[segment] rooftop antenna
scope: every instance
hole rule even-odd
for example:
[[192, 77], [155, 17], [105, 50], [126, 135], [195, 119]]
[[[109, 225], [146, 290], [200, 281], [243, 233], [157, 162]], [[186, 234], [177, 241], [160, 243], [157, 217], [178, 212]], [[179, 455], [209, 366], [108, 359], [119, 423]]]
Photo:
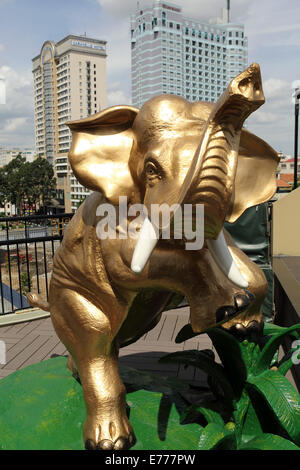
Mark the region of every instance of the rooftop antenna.
[[227, 0], [227, 23], [230, 23], [230, 0]]

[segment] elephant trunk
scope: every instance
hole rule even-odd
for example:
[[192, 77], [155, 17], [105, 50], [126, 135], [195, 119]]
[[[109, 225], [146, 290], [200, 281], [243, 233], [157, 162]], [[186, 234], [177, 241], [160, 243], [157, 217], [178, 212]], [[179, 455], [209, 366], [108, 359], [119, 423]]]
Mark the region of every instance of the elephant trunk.
[[198, 161], [198, 164], [184, 201], [193, 204], [203, 204], [205, 208], [205, 239], [217, 239], [223, 226], [234, 191], [234, 184], [236, 172], [241, 131], [245, 119], [264, 102], [259, 65], [253, 64], [248, 69], [233, 80], [215, 105], [209, 119], [209, 124], [206, 129], [206, 146]]

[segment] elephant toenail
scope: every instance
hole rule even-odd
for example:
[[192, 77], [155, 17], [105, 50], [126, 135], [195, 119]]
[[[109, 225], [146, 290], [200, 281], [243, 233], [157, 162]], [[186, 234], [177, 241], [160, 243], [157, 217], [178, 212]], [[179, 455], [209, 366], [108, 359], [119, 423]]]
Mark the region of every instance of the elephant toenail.
[[252, 320], [247, 326], [247, 333], [249, 337], [250, 340], [256, 342], [262, 334], [263, 332], [263, 323], [256, 320]]
[[114, 444], [114, 450], [124, 450], [128, 448], [128, 444], [126, 438], [122, 437], [119, 437]]
[[249, 298], [247, 295], [243, 295], [237, 294], [239, 295], [235, 296], [235, 303], [236, 307], [239, 311], [243, 310], [247, 307], [249, 306], [250, 302]]
[[97, 448], [99, 450], [112, 450], [113, 448], [113, 442], [111, 440], [105, 439], [103, 440], [102, 440], [98, 443]]
[[88, 450], [96, 450], [96, 445], [94, 441], [90, 439], [88, 439], [85, 443], [85, 449]]
[[226, 306], [219, 308], [216, 313], [216, 322], [218, 323], [222, 321], [230, 319], [233, 315], [235, 315], [237, 312], [236, 308], [229, 306]]
[[234, 325], [233, 325], [229, 330], [231, 334], [237, 338], [239, 340], [243, 340], [246, 338], [247, 334], [247, 330], [243, 324], [238, 323]]

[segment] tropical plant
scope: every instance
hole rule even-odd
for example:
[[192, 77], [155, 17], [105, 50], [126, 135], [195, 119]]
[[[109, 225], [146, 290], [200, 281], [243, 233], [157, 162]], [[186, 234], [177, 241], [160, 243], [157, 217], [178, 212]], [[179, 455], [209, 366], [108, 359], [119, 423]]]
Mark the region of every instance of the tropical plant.
[[[218, 354], [221, 364], [215, 361], [213, 352], [209, 350], [195, 350], [172, 353], [160, 359], [160, 362], [181, 364], [202, 369], [208, 374], [208, 382], [213, 393], [213, 398], [204, 397], [181, 411], [181, 424], [198, 422], [201, 427], [199, 449], [264, 450], [300, 450], [300, 400], [300, 396], [293, 386], [285, 376], [298, 353], [297, 348], [292, 349], [278, 362], [278, 349], [286, 335], [298, 338], [297, 330], [300, 330], [300, 324], [285, 328], [266, 323], [264, 329], [264, 336], [259, 344], [247, 341], [240, 342], [223, 328], [213, 328], [208, 333]], [[175, 342], [182, 342], [193, 336], [190, 326], [186, 325], [178, 334]]]

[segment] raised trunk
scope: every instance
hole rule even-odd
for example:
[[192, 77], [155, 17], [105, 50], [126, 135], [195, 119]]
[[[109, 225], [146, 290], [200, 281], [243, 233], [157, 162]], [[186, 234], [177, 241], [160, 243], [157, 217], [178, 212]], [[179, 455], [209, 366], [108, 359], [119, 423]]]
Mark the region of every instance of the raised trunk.
[[220, 98], [212, 110], [206, 130], [207, 135], [205, 152], [200, 156], [194, 176], [186, 196], [186, 202], [196, 204], [205, 204], [205, 239], [217, 239], [222, 228], [233, 195], [241, 130], [245, 119], [264, 102], [259, 67], [254, 64], [232, 81], [228, 88]]

